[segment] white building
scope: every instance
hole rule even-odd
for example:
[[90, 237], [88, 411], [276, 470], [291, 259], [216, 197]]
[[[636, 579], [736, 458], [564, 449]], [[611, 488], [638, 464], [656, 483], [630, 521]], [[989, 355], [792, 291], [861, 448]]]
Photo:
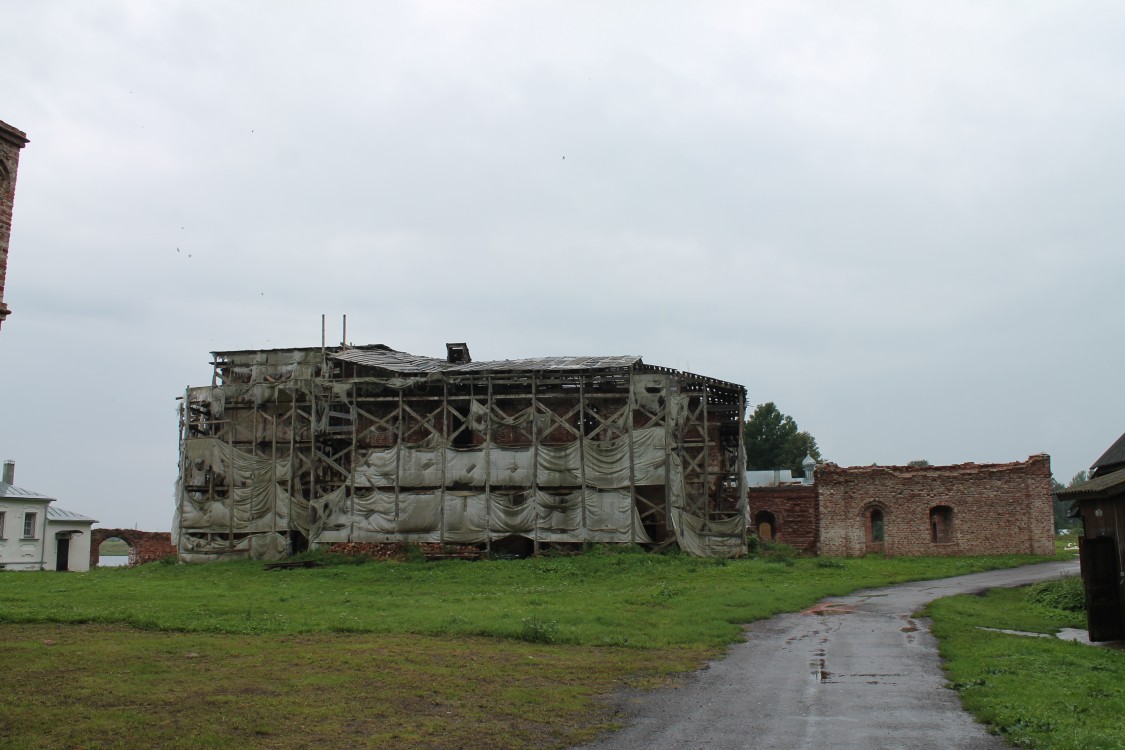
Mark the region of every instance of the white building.
[[9, 461], [4, 464], [2, 481], [0, 481], [0, 570], [39, 570], [88, 571], [90, 562], [91, 526], [97, 521], [52, 505], [54, 499], [35, 492], [14, 486], [14, 463]]

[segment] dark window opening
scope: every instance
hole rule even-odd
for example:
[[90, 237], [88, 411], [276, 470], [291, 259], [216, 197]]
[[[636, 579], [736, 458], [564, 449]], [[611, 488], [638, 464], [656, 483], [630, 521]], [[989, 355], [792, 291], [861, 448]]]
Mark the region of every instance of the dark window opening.
[[948, 506], [936, 506], [930, 510], [930, 517], [931, 539], [932, 543], [949, 543], [953, 541], [953, 509]]
[[880, 543], [884, 542], [885, 530], [884, 514], [882, 510], [878, 508], [874, 508], [869, 513], [868, 523], [869, 542]]
[[777, 527], [775, 515], [768, 511], [761, 511], [754, 515], [754, 526], [760, 540], [765, 541], [774, 541], [776, 537]]

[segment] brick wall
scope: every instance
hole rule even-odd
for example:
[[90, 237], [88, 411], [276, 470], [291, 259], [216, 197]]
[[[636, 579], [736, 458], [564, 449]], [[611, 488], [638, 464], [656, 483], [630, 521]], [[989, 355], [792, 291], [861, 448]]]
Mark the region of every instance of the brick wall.
[[859, 556], [880, 546], [871, 542], [871, 509], [877, 509], [883, 513], [883, 552], [889, 556], [934, 555], [945, 556], [1018, 553], [1046, 555], [1053, 554], [1054, 544], [1049, 455], [1041, 454], [1022, 462], [919, 467], [840, 467], [829, 463], [817, 469], [816, 481], [819, 525], [818, 554], [834, 556]]
[[122, 539], [130, 546], [129, 565], [137, 565], [157, 561], [169, 556], [177, 556], [177, 551], [171, 540], [171, 532], [149, 532], [127, 529], [109, 529], [97, 528], [92, 530], [91, 537], [90, 564], [91, 568], [96, 567], [98, 562], [100, 544], [108, 539], [115, 537]]
[[816, 554], [817, 540], [817, 488], [812, 485], [785, 485], [774, 487], [750, 487], [747, 493], [751, 532], [756, 532], [761, 513], [771, 513], [775, 520], [775, 539], [790, 545], [805, 553]]
[[9, 310], [4, 301], [4, 293], [12, 220], [16, 179], [20, 150], [28, 141], [24, 133], [0, 121], [0, 326], [7, 317]]

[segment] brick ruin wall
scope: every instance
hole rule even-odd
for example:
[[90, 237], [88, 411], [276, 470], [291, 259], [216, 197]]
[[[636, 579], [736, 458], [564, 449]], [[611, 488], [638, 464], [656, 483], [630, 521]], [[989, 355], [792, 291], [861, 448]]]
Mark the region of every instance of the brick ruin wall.
[[812, 485], [784, 485], [775, 487], [750, 487], [747, 494], [749, 516], [751, 523], [751, 532], [756, 532], [760, 513], [772, 513], [775, 521], [775, 540], [790, 545], [807, 554], [816, 554], [817, 540], [817, 488]]
[[177, 556], [177, 551], [172, 542], [170, 532], [148, 532], [129, 529], [108, 529], [98, 528], [91, 531], [90, 568], [97, 567], [100, 546], [105, 540], [116, 537], [126, 542], [130, 546], [129, 565], [137, 565], [158, 561], [169, 556]]
[[8, 309], [4, 301], [4, 293], [13, 210], [17, 169], [21, 149], [27, 142], [25, 135], [20, 131], [0, 121], [0, 325], [8, 315]]
[[[939, 556], [1006, 554], [1053, 555], [1054, 543], [1049, 455], [1041, 454], [1022, 462], [918, 467], [840, 467], [830, 464], [818, 468], [816, 478], [819, 524], [818, 554], [832, 556], [859, 556], [879, 548], [871, 543], [871, 509], [878, 509], [883, 515], [883, 553], [890, 556], [928, 555]], [[942, 506], [947, 509], [948, 529], [943, 529]], [[940, 537], [935, 541], [935, 523]]]

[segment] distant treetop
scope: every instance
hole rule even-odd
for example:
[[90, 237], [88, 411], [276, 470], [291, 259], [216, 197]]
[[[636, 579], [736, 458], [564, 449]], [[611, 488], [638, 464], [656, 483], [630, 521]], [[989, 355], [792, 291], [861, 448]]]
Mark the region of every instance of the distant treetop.
[[745, 425], [744, 436], [746, 468], [750, 470], [790, 469], [794, 476], [803, 476], [802, 463], [807, 456], [811, 456], [819, 463], [822, 458], [814, 437], [806, 431], [799, 430], [797, 423], [789, 416], [781, 413], [772, 401], [757, 406]]

